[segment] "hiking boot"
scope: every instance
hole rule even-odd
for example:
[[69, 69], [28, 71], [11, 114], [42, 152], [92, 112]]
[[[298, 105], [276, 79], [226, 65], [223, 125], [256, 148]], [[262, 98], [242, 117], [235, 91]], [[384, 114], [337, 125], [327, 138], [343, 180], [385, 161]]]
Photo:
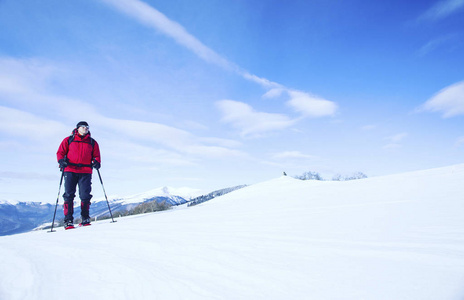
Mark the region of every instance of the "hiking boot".
[[82, 226], [86, 226], [90, 225], [91, 219], [89, 218], [85, 218], [87, 219], [83, 219], [81, 225]]
[[68, 220], [64, 221], [64, 227], [65, 229], [72, 228], [74, 227], [73, 222], [72, 220]]

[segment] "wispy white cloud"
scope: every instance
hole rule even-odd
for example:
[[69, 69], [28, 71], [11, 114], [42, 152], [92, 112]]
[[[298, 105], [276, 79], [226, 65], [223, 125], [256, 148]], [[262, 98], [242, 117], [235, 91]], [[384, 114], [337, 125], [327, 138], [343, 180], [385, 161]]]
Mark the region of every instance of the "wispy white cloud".
[[5, 95], [24, 93], [27, 91], [41, 89], [46, 81], [54, 74], [58, 73], [58, 68], [37, 59], [15, 59], [15, 58], [0, 56], [0, 92]]
[[447, 17], [463, 9], [464, 7], [464, 0], [443, 0], [445, 1], [440, 1], [436, 3], [425, 12], [417, 19], [420, 21], [434, 21], [442, 19]]
[[338, 108], [335, 103], [322, 98], [313, 96], [305, 92], [287, 89], [283, 87], [276, 87], [268, 91], [263, 97], [269, 99], [279, 97], [284, 93], [291, 98], [287, 101], [287, 105], [300, 114], [300, 118], [291, 118], [283, 114], [268, 113], [255, 111], [251, 106], [245, 103], [231, 100], [223, 100], [216, 103], [223, 116], [222, 121], [232, 126], [240, 131], [242, 137], [259, 137], [268, 132], [282, 130], [292, 126], [303, 118], [308, 117], [317, 118], [315, 117], [334, 116]]
[[420, 56], [425, 56], [431, 52], [442, 46], [455, 39], [456, 35], [445, 35], [447, 36], [440, 37], [432, 40], [427, 43], [419, 49], [418, 54]]
[[171, 20], [163, 14], [151, 6], [139, 0], [101, 0], [125, 14], [145, 25], [155, 29], [172, 38], [181, 45], [189, 49], [202, 59], [208, 62], [219, 66], [225, 69], [236, 73], [245, 79], [258, 84], [269, 91], [262, 96], [265, 98], [272, 98], [278, 96], [284, 92], [288, 93], [290, 100], [286, 103], [298, 112], [308, 117], [318, 117], [333, 116], [338, 107], [335, 103], [328, 100], [313, 96], [308, 93], [290, 89], [280, 84], [264, 78], [255, 75], [239, 67], [235, 64], [229, 61], [205, 45], [194, 36], [188, 33], [186, 29], [176, 22]]
[[419, 112], [423, 111], [440, 112], [444, 118], [454, 117], [455, 116], [464, 114], [464, 81], [460, 81], [441, 90], [415, 111]]
[[34, 180], [41, 180], [56, 181], [56, 176], [41, 173], [31, 172], [0, 172], [0, 179], [13, 179]]
[[[141, 143], [154, 142], [153, 146], [160, 145], [176, 151], [180, 153], [204, 157], [216, 158], [227, 157], [235, 157], [244, 156], [245, 154], [239, 150], [223, 147], [225, 140], [221, 139], [216, 139], [202, 138], [194, 135], [190, 132], [162, 124], [156, 123], [108, 118], [102, 116], [96, 122], [98, 126], [110, 127], [117, 132], [132, 139]], [[211, 143], [219, 143], [213, 145]], [[206, 145], [205, 141], [209, 142]]]
[[305, 117], [319, 117], [334, 116], [338, 109], [337, 104], [331, 101], [310, 94], [306, 92], [290, 89], [282, 86], [278, 86], [270, 89], [269, 91], [265, 93], [262, 97], [266, 99], [271, 99], [280, 97], [284, 94], [288, 96], [287, 105], [300, 114]]
[[240, 69], [236, 69], [237, 73], [241, 75], [244, 78], [248, 80], [256, 83], [260, 85], [265, 88], [271, 89], [280, 88], [286, 88], [279, 83], [273, 82], [265, 78], [259, 77], [255, 75], [251, 74], [247, 71]]
[[[37, 60], [23, 60], [0, 57], [0, 62], [7, 62], [0, 65], [0, 96], [3, 102], [8, 105], [0, 106], [0, 120], [2, 124], [9, 124], [0, 128], [0, 133], [7, 134], [14, 140], [20, 137], [46, 142], [52, 139], [64, 139], [63, 132], [69, 135], [71, 131], [70, 124], [54, 121], [58, 119], [67, 121], [72, 117], [76, 119], [71, 122], [72, 128], [77, 121], [85, 120], [100, 131], [111, 134], [117, 132], [119, 137], [133, 142], [142, 146], [147, 146], [156, 149], [163, 147], [168, 150], [192, 159], [198, 157], [220, 158], [225, 157], [242, 157], [247, 155], [241, 151], [233, 148], [238, 148], [240, 143], [220, 138], [197, 136], [188, 131], [158, 123], [119, 119], [108, 116], [84, 100], [72, 98], [55, 94], [49, 83], [58, 80], [61, 74], [61, 68], [49, 63]], [[140, 151], [142, 157], [144, 152], [141, 146]], [[180, 160], [177, 156], [171, 161]], [[43, 139], [45, 134], [48, 139]]]
[[160, 32], [173, 39], [179, 44], [189, 49], [199, 57], [208, 62], [219, 66], [227, 70], [235, 72], [248, 80], [257, 83], [262, 86], [268, 88], [274, 88], [281, 85], [264, 78], [259, 77], [244, 70], [235, 64], [229, 61], [204, 44], [194, 36], [187, 31], [182, 25], [170, 19], [165, 15], [153, 7], [142, 1], [138, 0], [99, 0], [108, 4], [124, 14], [133, 18], [139, 22]]
[[[119, 139], [116, 139], [107, 137], [103, 138], [97, 137], [104, 155], [105, 161], [111, 160], [113, 161], [126, 162], [127, 165], [142, 165], [153, 170], [165, 167], [166, 166], [190, 166], [197, 165], [197, 160], [192, 157], [187, 157], [180, 153], [149, 145], [145, 145], [125, 139], [124, 143], [121, 143]], [[110, 149], [118, 149], [115, 151], [105, 151]]]
[[389, 142], [388, 143], [382, 148], [387, 149], [397, 149], [402, 147], [401, 141], [402, 142], [408, 135], [408, 133], [404, 132], [389, 136], [384, 139]]
[[56, 94], [53, 90], [53, 84], [60, 80], [66, 73], [68, 68], [57, 64], [38, 59], [18, 59], [0, 56], [0, 95], [2, 102], [12, 104], [10, 105], [30, 112], [39, 111], [57, 116], [68, 118], [70, 114], [70, 109], [72, 108], [73, 115], [79, 115], [86, 118], [91, 119], [97, 114], [94, 106], [80, 100], [71, 98]]
[[384, 139], [391, 141], [389, 142], [398, 143], [402, 141], [402, 140], [408, 136], [408, 133], [404, 132], [400, 133], [399, 133], [392, 136], [387, 137]]
[[223, 100], [215, 103], [222, 113], [222, 121], [229, 124], [240, 131], [240, 132], [243, 137], [253, 137], [262, 135], [270, 131], [285, 129], [293, 125], [296, 121], [283, 114], [268, 113], [255, 111], [251, 106], [245, 103], [231, 100]]
[[298, 112], [299, 112], [304, 116], [311, 117], [315, 117], [334, 116], [336, 112], [338, 107], [335, 103], [322, 98], [311, 95], [305, 92], [290, 90], [288, 92], [291, 98], [288, 102], [288, 105]]
[[66, 126], [59, 122], [40, 117], [36, 115], [27, 112], [12, 108], [0, 106], [0, 122], [3, 126], [0, 126], [0, 131], [11, 136], [25, 138], [29, 140], [42, 141], [48, 145], [48, 141], [44, 139], [44, 136], [51, 138], [59, 136], [62, 131], [65, 130]]
[[280, 88], [273, 88], [267, 91], [262, 97], [266, 99], [271, 99], [279, 97], [286, 91], [284, 90], [286, 89], [278, 87]]
[[182, 26], [178, 23], [171, 20], [162, 13], [144, 2], [137, 0], [100, 0], [115, 8], [119, 11], [133, 18], [139, 22], [160, 32], [174, 39], [176, 42], [192, 51], [201, 58], [206, 61], [230, 70], [237, 70], [236, 66], [222, 57], [214, 51], [205, 45], [192, 35]]

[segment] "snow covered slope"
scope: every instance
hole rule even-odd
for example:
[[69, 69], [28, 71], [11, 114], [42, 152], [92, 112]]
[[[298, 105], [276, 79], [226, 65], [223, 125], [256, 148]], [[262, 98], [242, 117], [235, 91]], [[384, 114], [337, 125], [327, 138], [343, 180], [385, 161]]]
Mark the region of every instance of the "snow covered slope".
[[190, 208], [182, 207], [173, 210], [118, 219], [118, 223], [96, 222], [93, 226], [66, 231], [59, 229], [56, 233], [36, 232], [0, 237], [0, 299], [198, 299], [464, 299], [464, 164], [445, 168], [345, 182], [302, 181], [284, 177], [250, 186]]

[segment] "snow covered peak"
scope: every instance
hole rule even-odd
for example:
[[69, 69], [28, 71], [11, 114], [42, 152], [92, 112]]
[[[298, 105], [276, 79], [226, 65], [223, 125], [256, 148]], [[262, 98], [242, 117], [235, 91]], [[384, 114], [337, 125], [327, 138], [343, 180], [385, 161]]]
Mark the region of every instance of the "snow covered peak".
[[0, 199], [0, 205], [15, 205], [19, 203], [19, 201], [15, 200], [6, 200], [2, 199], [1, 201]]
[[[109, 197], [113, 199], [118, 199], [125, 203], [137, 203], [145, 201], [145, 200], [157, 197], [162, 197], [171, 198], [180, 197], [188, 201], [189, 200], [207, 193], [203, 190], [199, 189], [188, 188], [188, 187], [175, 188], [167, 186], [164, 186], [144, 192], [128, 196], [116, 197]], [[95, 202], [104, 201], [106, 199], [95, 199]]]
[[197, 189], [188, 188], [188, 187], [175, 188], [167, 186], [163, 186], [165, 187], [161, 187], [139, 194], [132, 196], [135, 197], [147, 197], [147, 198], [159, 196], [163, 196], [167, 197], [172, 196], [178, 196], [187, 199], [193, 198], [201, 195], [205, 193], [203, 190]]

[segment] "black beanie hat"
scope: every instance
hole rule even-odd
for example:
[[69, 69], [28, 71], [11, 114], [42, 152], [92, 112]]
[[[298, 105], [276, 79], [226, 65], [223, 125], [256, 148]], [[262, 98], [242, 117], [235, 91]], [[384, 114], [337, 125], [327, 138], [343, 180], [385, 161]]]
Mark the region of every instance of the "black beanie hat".
[[79, 128], [81, 126], [89, 126], [87, 122], [85, 121], [79, 121], [81, 122], [77, 123], [76, 128]]

